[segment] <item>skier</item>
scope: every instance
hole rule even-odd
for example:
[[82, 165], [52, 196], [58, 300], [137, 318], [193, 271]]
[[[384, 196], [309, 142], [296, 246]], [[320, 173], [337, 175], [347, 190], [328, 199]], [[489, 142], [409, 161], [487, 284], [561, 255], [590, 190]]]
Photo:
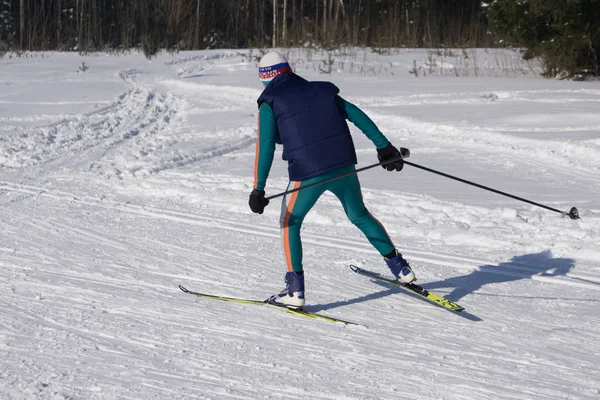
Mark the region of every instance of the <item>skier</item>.
[[[269, 201], [265, 197], [265, 186], [272, 164], [276, 144], [283, 144], [283, 159], [288, 161], [289, 189], [301, 187], [355, 170], [357, 159], [353, 142], [346, 120], [350, 120], [375, 144], [379, 161], [397, 160], [382, 166], [389, 171], [402, 171], [403, 165], [402, 156], [408, 156], [410, 152], [402, 147], [400, 151], [390, 143], [368, 116], [356, 106], [341, 98], [337, 87], [329, 82], [310, 82], [293, 73], [285, 56], [275, 51], [270, 51], [261, 58], [259, 65], [259, 77], [265, 87], [258, 100], [259, 113], [254, 172], [254, 186], [249, 198], [249, 206], [254, 213], [262, 214]], [[369, 212], [364, 205], [359, 181], [356, 173], [345, 177], [295, 192], [283, 198], [280, 221], [287, 272], [285, 276], [286, 289], [268, 299], [270, 303], [291, 308], [302, 308], [305, 303], [305, 291], [300, 230], [304, 218], [325, 191], [330, 191], [340, 200], [347, 216], [354, 225], [358, 227], [383, 257], [392, 273], [401, 284], [415, 281], [415, 275], [408, 263], [397, 250], [382, 225]]]

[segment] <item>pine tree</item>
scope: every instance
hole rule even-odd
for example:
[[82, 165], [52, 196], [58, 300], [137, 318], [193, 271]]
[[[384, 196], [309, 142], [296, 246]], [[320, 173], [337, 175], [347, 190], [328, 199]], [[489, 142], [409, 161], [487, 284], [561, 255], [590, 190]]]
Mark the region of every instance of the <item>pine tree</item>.
[[492, 26], [495, 31], [506, 35], [513, 45], [526, 47], [525, 58], [539, 57], [543, 60], [545, 68], [545, 75], [550, 77], [565, 73], [571, 77], [580, 74], [588, 74], [599, 75], [598, 69], [600, 50], [600, 0], [510, 0], [500, 1], [496, 0], [489, 6], [488, 17]]

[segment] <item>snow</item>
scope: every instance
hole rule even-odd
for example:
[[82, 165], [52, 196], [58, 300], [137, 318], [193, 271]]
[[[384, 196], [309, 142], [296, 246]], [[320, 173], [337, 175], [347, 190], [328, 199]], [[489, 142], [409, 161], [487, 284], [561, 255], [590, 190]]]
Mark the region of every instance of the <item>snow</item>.
[[[466, 307], [464, 314], [452, 313], [351, 272], [349, 263], [386, 274], [385, 263], [349, 221], [333, 195], [325, 194], [306, 219], [303, 231], [308, 310], [356, 322], [362, 326], [348, 326], [294, 316], [276, 309], [201, 299], [181, 293], [177, 285], [218, 295], [262, 299], [283, 288], [283, 260], [280, 248], [277, 200], [260, 215], [252, 214], [246, 203], [252, 184], [257, 111], [255, 101], [262, 89], [256, 75], [256, 55], [250, 51], [216, 50], [163, 55], [149, 61], [139, 54], [82, 56], [62, 53], [40, 53], [0, 58], [0, 275], [0, 399], [415, 399], [597, 399], [600, 393], [599, 339], [600, 319], [600, 87], [598, 83], [543, 80], [512, 51], [469, 51], [472, 57], [439, 56], [433, 68], [428, 50], [404, 50], [381, 55], [356, 48], [338, 57], [331, 76], [319, 72], [327, 56], [307, 49], [288, 52], [296, 71], [307, 78], [333, 80], [345, 98], [364, 109], [393, 143], [411, 149], [410, 161], [565, 211], [576, 205], [582, 218], [577, 220], [407, 166], [399, 174], [373, 168], [359, 174], [366, 203], [413, 266], [422, 285]], [[284, 190], [288, 181], [279, 148], [267, 187], [268, 196]], [[353, 127], [360, 167], [377, 162], [374, 146]], [[417, 64], [428, 76], [408, 73]]]

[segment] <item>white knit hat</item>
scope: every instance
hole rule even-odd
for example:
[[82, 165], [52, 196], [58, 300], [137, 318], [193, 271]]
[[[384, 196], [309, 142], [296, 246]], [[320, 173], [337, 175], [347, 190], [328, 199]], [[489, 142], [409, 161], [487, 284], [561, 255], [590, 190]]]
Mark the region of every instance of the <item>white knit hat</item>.
[[277, 51], [270, 51], [263, 56], [260, 61], [259, 66], [259, 78], [265, 85], [271, 82], [272, 79], [278, 75], [287, 72], [291, 72], [292, 70], [285, 56]]

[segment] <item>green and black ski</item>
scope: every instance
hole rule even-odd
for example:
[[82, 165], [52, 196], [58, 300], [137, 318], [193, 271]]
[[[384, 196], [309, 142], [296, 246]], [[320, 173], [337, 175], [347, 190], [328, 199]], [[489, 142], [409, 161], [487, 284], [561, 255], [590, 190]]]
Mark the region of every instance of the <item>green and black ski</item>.
[[303, 309], [293, 309], [270, 303], [266, 300], [262, 301], [256, 300], [226, 297], [191, 291], [179, 284], [179, 289], [186, 293], [194, 295], [199, 297], [222, 301], [240, 303], [244, 304], [265, 305], [284, 310], [291, 314], [299, 315], [308, 318], [326, 320], [324, 321], [342, 323], [348, 325], [359, 325], [352, 322], [307, 311]]
[[370, 271], [350, 264], [350, 268], [355, 272], [359, 274], [379, 281], [392, 286], [407, 290], [434, 304], [438, 305], [450, 311], [459, 312], [464, 310], [464, 307], [447, 299], [420, 286], [413, 283], [409, 284], [402, 284], [392, 278], [384, 276], [376, 272]]

